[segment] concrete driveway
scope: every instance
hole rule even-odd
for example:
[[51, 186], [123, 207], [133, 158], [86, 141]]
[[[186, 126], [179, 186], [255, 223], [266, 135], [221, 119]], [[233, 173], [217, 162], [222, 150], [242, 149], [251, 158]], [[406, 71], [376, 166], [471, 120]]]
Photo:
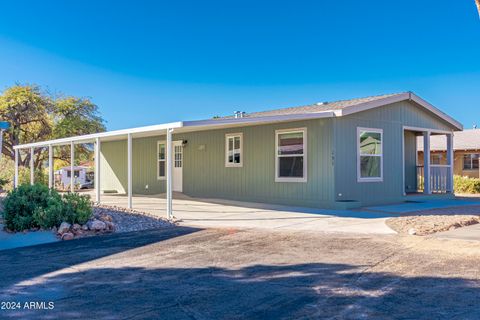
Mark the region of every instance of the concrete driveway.
[[[395, 234], [384, 222], [393, 214], [367, 211], [317, 209], [233, 201], [214, 199], [205, 199], [191, 198], [182, 194], [175, 194], [173, 204], [175, 218], [180, 219], [180, 225], [186, 226], [208, 228], [245, 228], [327, 232], [335, 232], [369, 234]], [[165, 217], [166, 207], [165, 199], [158, 197], [134, 196], [133, 201], [134, 209], [155, 215]], [[111, 195], [103, 195], [102, 204], [127, 207], [127, 198], [123, 196]]]
[[[480, 276], [478, 272], [480, 250], [477, 244], [472, 243], [393, 235], [358, 235], [261, 229], [236, 230], [232, 229], [215, 229], [205, 230], [179, 227], [171, 229], [120, 234], [0, 251], [0, 302], [20, 302], [19, 309], [0, 309], [0, 318], [5, 319], [315, 319], [479, 319], [478, 298], [480, 294]], [[25, 308], [25, 302], [38, 302], [38, 309]], [[39, 310], [41, 305], [53, 304], [53, 309]]]

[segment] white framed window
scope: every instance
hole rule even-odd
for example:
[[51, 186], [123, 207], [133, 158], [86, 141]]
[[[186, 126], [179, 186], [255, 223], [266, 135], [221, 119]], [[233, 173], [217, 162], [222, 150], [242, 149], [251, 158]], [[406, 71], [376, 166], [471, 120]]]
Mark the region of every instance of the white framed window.
[[166, 177], [166, 145], [165, 141], [158, 141], [157, 144], [157, 179], [160, 180], [164, 180]]
[[383, 130], [374, 128], [365, 128], [357, 127], [357, 182], [383, 182]]
[[478, 170], [479, 168], [479, 162], [480, 154], [464, 154], [463, 159], [463, 170]]
[[275, 155], [276, 159], [275, 168], [275, 182], [307, 182], [307, 128], [298, 128], [296, 129], [277, 130], [275, 133]]
[[225, 167], [243, 167], [243, 133], [233, 133], [231, 134], [225, 134]]

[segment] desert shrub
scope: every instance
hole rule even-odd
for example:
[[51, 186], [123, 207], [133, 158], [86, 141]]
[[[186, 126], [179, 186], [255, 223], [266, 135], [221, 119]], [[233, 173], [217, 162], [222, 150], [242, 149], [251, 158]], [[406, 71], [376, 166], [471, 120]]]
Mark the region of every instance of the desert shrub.
[[10, 191], [4, 201], [4, 210], [3, 214], [6, 227], [12, 230], [19, 231], [32, 228], [49, 228], [60, 225], [64, 221], [72, 224], [77, 223], [83, 224], [92, 216], [92, 210], [89, 195], [80, 195], [76, 193], [68, 193], [62, 196], [56, 191], [41, 184], [29, 185], [25, 184], [19, 186], [17, 189]]
[[460, 176], [456, 175], [454, 177], [454, 191], [457, 193], [464, 193], [473, 194], [480, 193], [480, 179], [476, 178], [472, 178], [464, 176]]
[[3, 213], [6, 227], [13, 230], [21, 230], [28, 229], [32, 227], [37, 227], [38, 225], [33, 218], [34, 212], [40, 210], [47, 208], [50, 197], [61, 197], [54, 190], [50, 191], [48, 187], [40, 184], [30, 185], [20, 185], [17, 189], [9, 192], [3, 203], [4, 209]]
[[9, 180], [0, 177], [0, 190], [3, 190], [5, 186], [9, 183]]
[[88, 195], [81, 195], [77, 193], [70, 193], [70, 192], [63, 195], [64, 209], [64, 221], [71, 223], [85, 224], [92, 215], [92, 208], [90, 198]]

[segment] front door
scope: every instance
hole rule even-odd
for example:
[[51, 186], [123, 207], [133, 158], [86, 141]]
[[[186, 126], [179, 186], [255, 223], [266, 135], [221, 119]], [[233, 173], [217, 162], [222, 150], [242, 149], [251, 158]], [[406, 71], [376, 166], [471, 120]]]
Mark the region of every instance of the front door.
[[183, 190], [183, 145], [182, 141], [173, 141], [173, 177], [173, 191], [182, 192]]

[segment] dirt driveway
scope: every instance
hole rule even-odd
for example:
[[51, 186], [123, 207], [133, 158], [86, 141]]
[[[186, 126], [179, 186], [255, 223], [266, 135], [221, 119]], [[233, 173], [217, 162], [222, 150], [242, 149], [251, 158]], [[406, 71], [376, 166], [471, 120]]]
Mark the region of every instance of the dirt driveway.
[[[344, 319], [478, 319], [480, 315], [478, 306], [480, 295], [480, 247], [477, 243], [393, 235], [350, 235], [262, 230], [210, 229], [205, 230], [179, 227], [165, 230], [121, 234], [63, 242], [0, 252], [0, 301], [21, 301], [21, 310], [0, 310], [0, 318], [131, 319], [266, 319], [319, 318]], [[24, 301], [31, 302], [54, 302], [54, 310], [23, 310]]]

